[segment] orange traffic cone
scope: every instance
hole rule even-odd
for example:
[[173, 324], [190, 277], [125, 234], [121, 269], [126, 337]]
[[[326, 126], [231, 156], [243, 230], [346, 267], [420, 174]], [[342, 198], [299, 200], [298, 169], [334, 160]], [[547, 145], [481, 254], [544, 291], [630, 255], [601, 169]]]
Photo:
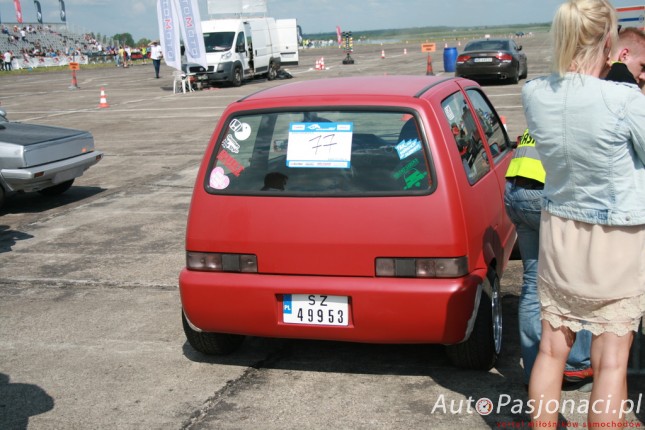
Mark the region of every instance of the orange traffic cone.
[[320, 61], [318, 58], [315, 62], [315, 70], [321, 70], [320, 65]]
[[325, 68], [324, 57], [321, 57], [320, 60], [320, 64], [321, 70], [325, 70]]
[[101, 108], [108, 108], [109, 106], [109, 104], [107, 102], [107, 98], [105, 93], [104, 88], [101, 88], [100, 97], [100, 102], [98, 107]]
[[427, 64], [426, 75], [434, 75], [432, 63], [432, 59], [430, 54], [428, 54], [427, 60]]
[[503, 127], [504, 125], [505, 130], [507, 130], [507, 128], [506, 117], [502, 115], [500, 115], [500, 117]]
[[407, 55], [407, 48], [404, 48], [404, 55]]
[[381, 53], [381, 58], [384, 59], [385, 57], [385, 53], [383, 49]]

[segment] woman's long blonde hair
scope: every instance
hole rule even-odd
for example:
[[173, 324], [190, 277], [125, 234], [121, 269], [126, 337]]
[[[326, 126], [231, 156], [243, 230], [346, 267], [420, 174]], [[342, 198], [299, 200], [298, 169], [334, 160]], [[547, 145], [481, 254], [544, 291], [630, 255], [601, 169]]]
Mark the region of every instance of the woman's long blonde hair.
[[[617, 16], [615, 10], [608, 0], [568, 0], [559, 7], [554, 18], [551, 29], [553, 40], [553, 71], [561, 76], [570, 71], [584, 73], [590, 71], [601, 62], [607, 60], [608, 49], [617, 42]], [[607, 39], [611, 39], [608, 46]]]

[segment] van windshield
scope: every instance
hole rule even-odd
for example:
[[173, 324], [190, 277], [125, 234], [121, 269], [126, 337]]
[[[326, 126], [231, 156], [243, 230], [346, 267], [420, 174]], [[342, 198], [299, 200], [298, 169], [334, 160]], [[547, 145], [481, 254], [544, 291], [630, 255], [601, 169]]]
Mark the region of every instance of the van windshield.
[[236, 32], [215, 32], [211, 33], [204, 33], [204, 37], [205, 47], [206, 52], [222, 52], [230, 50], [233, 45], [234, 37]]
[[392, 195], [427, 194], [432, 188], [435, 176], [429, 165], [426, 143], [414, 117], [404, 112], [362, 111], [320, 111], [278, 112], [273, 111], [229, 118], [217, 141], [204, 184], [208, 192], [216, 194], [308, 195], [319, 196]]

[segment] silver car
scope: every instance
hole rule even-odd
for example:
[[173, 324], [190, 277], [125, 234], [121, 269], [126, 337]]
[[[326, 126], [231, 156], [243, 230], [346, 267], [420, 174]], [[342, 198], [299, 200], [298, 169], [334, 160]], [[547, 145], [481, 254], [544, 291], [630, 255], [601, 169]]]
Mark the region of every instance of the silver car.
[[87, 169], [100, 161], [104, 153], [95, 150], [93, 137], [90, 132], [65, 128], [8, 121], [4, 110], [0, 109], [0, 207], [7, 196], [16, 192], [28, 192], [37, 191], [44, 195], [58, 195], [68, 190], [76, 178], [81, 176]]

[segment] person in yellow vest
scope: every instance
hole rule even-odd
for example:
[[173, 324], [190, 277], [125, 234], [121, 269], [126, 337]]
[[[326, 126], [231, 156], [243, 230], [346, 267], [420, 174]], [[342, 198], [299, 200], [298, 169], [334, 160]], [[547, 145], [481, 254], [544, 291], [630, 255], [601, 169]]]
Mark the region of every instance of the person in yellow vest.
[[[523, 266], [523, 283], [518, 308], [518, 316], [520, 336], [520, 349], [524, 370], [524, 385], [528, 386], [532, 368], [538, 353], [542, 330], [540, 314], [540, 304], [537, 288], [537, 268], [538, 264], [540, 219], [543, 191], [546, 174], [535, 147], [536, 143], [527, 129], [524, 133], [506, 172], [507, 181], [504, 200], [507, 213], [516, 227], [519, 248]], [[584, 391], [588, 391], [593, 375], [590, 362], [591, 333], [583, 329], [577, 336], [568, 358], [563, 378], [565, 383], [570, 383]]]

